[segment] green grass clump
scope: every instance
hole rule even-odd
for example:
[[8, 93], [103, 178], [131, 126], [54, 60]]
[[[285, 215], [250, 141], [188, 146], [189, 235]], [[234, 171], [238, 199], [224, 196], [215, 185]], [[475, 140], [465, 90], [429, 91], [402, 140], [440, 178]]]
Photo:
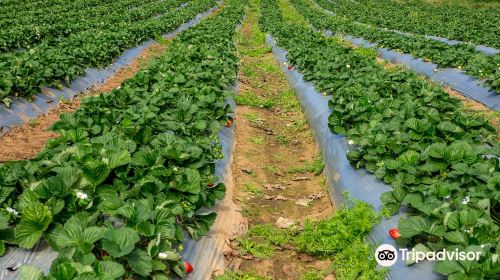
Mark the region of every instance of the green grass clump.
[[292, 233], [290, 230], [280, 229], [271, 224], [265, 224], [261, 225], [257, 225], [253, 227], [248, 231], [247, 236], [252, 237], [258, 237], [262, 239], [267, 240], [270, 244], [278, 246], [282, 246], [290, 242], [292, 237]]
[[325, 165], [323, 161], [321, 156], [318, 156], [317, 158], [312, 161], [308, 161], [306, 162], [301, 166], [292, 167], [287, 170], [287, 173], [312, 173], [316, 175], [320, 175], [323, 170]]
[[349, 280], [353, 279], [364, 280], [384, 280], [387, 272], [387, 269], [376, 270], [376, 261], [373, 253], [375, 248], [364, 242], [360, 242], [356, 241], [345, 248], [342, 251], [335, 255], [335, 259], [331, 266], [330, 271], [335, 271], [336, 280]]
[[238, 240], [240, 244], [239, 244], [241, 248], [241, 252], [244, 254], [249, 254], [253, 256], [258, 259], [267, 259], [273, 256], [275, 252], [274, 246], [270, 243], [265, 241], [266, 240], [256, 240], [248, 238], [243, 238]]
[[378, 270], [373, 253], [375, 248], [367, 243], [366, 239], [372, 228], [378, 221], [379, 217], [368, 203], [360, 201], [354, 201], [350, 207], [345, 207], [336, 211], [331, 217], [317, 221], [307, 220], [301, 232], [297, 228], [287, 229], [280, 229], [271, 224], [257, 225], [252, 227], [243, 238], [239, 239], [241, 252], [251, 254], [257, 258], [264, 259], [272, 257], [275, 251], [275, 246], [291, 245], [299, 252], [304, 253], [324, 259], [332, 260], [332, 264], [329, 270], [325, 272], [314, 270], [308, 271], [301, 276], [300, 280], [311, 280], [322, 279], [323, 276], [334, 272], [337, 279], [343, 280], [354, 279], [370, 279], [381, 280], [385, 278], [387, 270]]
[[258, 97], [257, 95], [251, 92], [245, 92], [240, 94], [236, 95], [235, 100], [238, 105], [242, 105], [257, 108], [264, 108], [266, 109], [271, 108], [275, 106], [275, 102], [274, 101], [270, 99], [266, 99]]
[[302, 280], [323, 280], [324, 278], [324, 273], [319, 270], [315, 269], [307, 271], [301, 275], [299, 279]]
[[377, 222], [377, 216], [370, 205], [360, 201], [356, 201], [352, 207], [340, 209], [335, 211], [332, 217], [318, 221], [307, 220], [304, 225], [304, 229], [295, 239], [296, 246], [299, 250], [315, 256], [328, 258], [333, 257], [338, 253], [342, 251], [356, 242], [364, 243], [366, 236], [370, 233], [372, 228]]
[[243, 187], [244, 191], [249, 193], [256, 194], [262, 194], [263, 192], [261, 188], [253, 184], [245, 183]]

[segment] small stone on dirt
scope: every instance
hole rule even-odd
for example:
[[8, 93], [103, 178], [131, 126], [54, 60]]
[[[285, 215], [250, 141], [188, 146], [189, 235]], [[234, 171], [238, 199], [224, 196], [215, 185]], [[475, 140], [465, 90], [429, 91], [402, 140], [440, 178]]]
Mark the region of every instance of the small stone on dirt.
[[310, 178], [308, 177], [302, 176], [304, 177], [297, 177], [290, 179], [293, 181], [299, 181], [306, 180], [310, 180]]
[[295, 251], [296, 249], [295, 247], [289, 244], [286, 244], [281, 247], [286, 250], [290, 250]]
[[311, 256], [307, 254], [301, 253], [303, 254], [301, 254], [298, 256], [299, 260], [303, 261], [304, 262], [310, 262], [314, 261], [314, 258]]
[[279, 228], [287, 228], [294, 225], [296, 223], [292, 220], [287, 218], [279, 217], [276, 222], [275, 225]]
[[286, 188], [286, 187], [280, 184], [265, 184], [264, 187], [265, 188], [268, 190], [278, 189], [279, 190], [285, 190]]
[[244, 167], [240, 169], [242, 170], [241, 171], [248, 174], [252, 174], [254, 171], [253, 169]]
[[248, 254], [246, 255], [241, 256], [241, 258], [247, 260], [252, 260], [256, 258], [252, 255]]
[[312, 194], [308, 196], [309, 199], [314, 200], [320, 199], [326, 195], [322, 192], [317, 192], [319, 193]]
[[240, 255], [238, 251], [231, 249], [224, 251], [224, 255], [227, 259], [231, 259]]
[[273, 130], [272, 129], [263, 127], [258, 127], [261, 129], [267, 134], [269, 135], [273, 135], [275, 134]]
[[240, 258], [235, 258], [229, 262], [228, 267], [229, 269], [233, 271], [237, 271], [240, 267], [242, 262], [242, 259]]
[[310, 205], [310, 203], [314, 200], [307, 198], [301, 198], [303, 199], [298, 199], [295, 203], [299, 205], [306, 206], [306, 207]]
[[271, 196], [266, 195], [263, 197], [267, 200], [279, 200], [284, 201], [288, 200], [287, 198], [281, 195]]

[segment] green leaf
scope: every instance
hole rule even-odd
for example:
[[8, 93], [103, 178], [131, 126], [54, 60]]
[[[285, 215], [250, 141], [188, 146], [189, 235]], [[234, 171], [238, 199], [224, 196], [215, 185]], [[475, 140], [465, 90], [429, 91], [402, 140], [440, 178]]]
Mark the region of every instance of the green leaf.
[[434, 143], [427, 147], [427, 148], [424, 153], [424, 156], [427, 157], [431, 157], [436, 159], [440, 159], [444, 158], [444, 153], [447, 147], [445, 143]]
[[444, 155], [445, 160], [450, 163], [461, 163], [459, 162], [463, 161], [466, 163], [472, 163], [476, 161], [477, 155], [473, 150], [472, 148], [467, 142], [463, 141], [456, 141], [446, 148]]
[[426, 232], [430, 229], [431, 225], [431, 223], [426, 219], [422, 217], [418, 216], [413, 216], [405, 219], [400, 222], [399, 227], [399, 231], [402, 236], [402, 237], [407, 238]]
[[114, 169], [116, 168], [130, 163], [132, 159], [130, 154], [129, 152], [125, 150], [120, 150], [122, 151], [107, 151], [104, 155], [103, 161], [107, 164], [110, 169]]
[[109, 176], [110, 170], [107, 165], [103, 162], [95, 160], [91, 160], [86, 162], [85, 162], [83, 166], [83, 173], [85, 177], [91, 184], [94, 187], [99, 185]]
[[29, 207], [29, 206], [34, 204], [39, 203], [38, 197], [37, 197], [36, 193], [31, 190], [27, 189], [29, 190], [25, 190], [19, 197], [19, 202], [18, 200], [19, 206], [20, 213], [21, 212], [23, 212], [25, 208]]
[[102, 238], [103, 238], [107, 231], [107, 229], [103, 227], [88, 227], [83, 231], [82, 240], [83, 241], [91, 244], [96, 242]]
[[5, 243], [3, 240], [0, 240], [0, 256], [3, 256], [4, 255], [6, 250]]
[[126, 256], [127, 260], [131, 267], [133, 271], [140, 275], [145, 277], [149, 275], [152, 271], [152, 260], [150, 256], [144, 251], [139, 249], [136, 249]]
[[383, 207], [383, 213], [391, 216], [399, 212], [400, 206], [400, 204], [396, 203], [385, 203]]
[[444, 237], [449, 241], [453, 243], [461, 244], [465, 245], [468, 244], [468, 237], [464, 232], [458, 231], [451, 231], [453, 232], [449, 232], [445, 233]]
[[184, 75], [179, 73], [174, 79], [174, 83], [178, 84], [185, 83], [186, 81], [186, 79]]
[[10, 215], [6, 213], [2, 212], [0, 212], [0, 230], [5, 229], [7, 229], [9, 227]]
[[434, 267], [434, 271], [444, 275], [449, 275], [456, 272], [460, 272], [459, 271], [464, 273], [463, 267], [457, 262], [455, 261], [451, 261], [445, 260], [447, 261], [439, 261]]
[[28, 265], [23, 265], [19, 270], [19, 276], [15, 279], [18, 280], [39, 280], [43, 279], [44, 274], [43, 274], [42, 270], [36, 267]]
[[215, 221], [217, 214], [214, 212], [209, 213], [196, 215], [195, 214], [194, 221], [190, 224], [186, 225], [186, 229], [190, 235], [193, 239], [197, 240], [207, 233], [208, 232], [210, 227]]
[[200, 175], [198, 171], [194, 169], [187, 168], [183, 171], [185, 172], [183, 177], [182, 178], [183, 180], [177, 184], [178, 185], [173, 187], [179, 190], [179, 191], [191, 193], [196, 194], [200, 193], [201, 189], [201, 179]]
[[80, 179], [80, 172], [78, 168], [70, 167], [64, 167], [58, 169], [58, 173], [56, 176], [48, 178], [44, 183], [44, 188], [53, 195], [59, 197], [63, 198], [68, 195], [79, 181]]
[[450, 228], [452, 229], [456, 229], [460, 228], [460, 217], [459, 212], [449, 212], [445, 215], [444, 220], [444, 224]]
[[[424, 245], [420, 243], [418, 243], [411, 249], [414, 250], [416, 252], [423, 252], [425, 253], [433, 251], [431, 250]], [[415, 263], [416, 261], [415, 256], [417, 255], [415, 254], [410, 254], [410, 257], [405, 261], [406, 265], [410, 265]]]
[[75, 274], [76, 274], [76, 269], [72, 266], [71, 261], [70, 259], [63, 257], [59, 257], [52, 263], [50, 271], [50, 276], [55, 278], [56, 279], [66, 280], [67, 279], [73, 279]]
[[52, 197], [44, 204], [50, 208], [53, 217], [59, 213], [64, 209], [65, 203], [63, 199], [54, 197]]
[[38, 202], [29, 206], [23, 211], [20, 223], [16, 226], [15, 231], [15, 238], [18, 243], [20, 247], [29, 249], [33, 247], [38, 241], [44, 232], [48, 227], [52, 220], [52, 216], [49, 208]]
[[399, 203], [401, 203], [404, 199], [406, 197], [407, 193], [406, 189], [403, 187], [396, 187], [392, 189], [392, 194], [395, 200]]
[[115, 279], [122, 277], [124, 275], [125, 271], [124, 267], [120, 264], [116, 262], [112, 261], [102, 261], [97, 263], [96, 267], [96, 271], [99, 275], [103, 275], [110, 278]]
[[135, 244], [140, 240], [139, 236], [135, 230], [125, 227], [117, 229], [110, 228], [104, 236], [102, 242], [102, 248], [106, 251], [113, 257], [117, 258], [128, 254], [135, 248]]

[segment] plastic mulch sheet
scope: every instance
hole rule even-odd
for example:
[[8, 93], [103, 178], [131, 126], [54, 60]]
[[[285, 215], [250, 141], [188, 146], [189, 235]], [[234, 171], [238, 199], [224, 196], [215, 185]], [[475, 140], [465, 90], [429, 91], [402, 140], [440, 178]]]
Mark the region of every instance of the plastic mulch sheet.
[[[317, 145], [322, 153], [325, 164], [325, 172], [331, 200], [339, 206], [343, 201], [343, 193], [348, 192], [350, 196], [368, 202], [379, 212], [383, 207], [379, 196], [384, 192], [391, 190], [390, 186], [383, 183], [373, 175], [364, 170], [354, 169], [347, 160], [346, 154], [350, 147], [344, 136], [332, 134], [328, 126], [328, 118], [331, 111], [328, 106], [328, 101], [331, 97], [322, 95], [315, 90], [312, 83], [304, 81], [302, 74], [295, 70], [287, 70], [287, 65], [286, 51], [278, 47], [268, 34], [266, 40], [269, 45], [273, 47], [273, 54], [294, 90], [306, 115], [309, 124], [314, 134]], [[400, 258], [390, 269], [388, 279], [405, 279], [410, 280], [431, 279], [442, 279], [439, 275], [432, 272], [432, 262], [422, 262], [408, 267]], [[397, 227], [398, 220], [405, 217], [405, 213], [401, 213], [389, 219], [383, 219], [380, 224], [376, 225], [369, 237], [369, 241], [374, 244], [390, 244], [398, 248], [387, 232], [389, 228]]]
[[[185, 279], [192, 280], [207, 280], [212, 279], [212, 274], [223, 270], [225, 266], [225, 259], [224, 252], [230, 248], [227, 241], [243, 233], [247, 230], [247, 224], [241, 214], [241, 209], [233, 202], [233, 179], [231, 169], [234, 144], [234, 124], [231, 128], [224, 127], [218, 134], [222, 147], [223, 158], [216, 163], [215, 175], [219, 178], [219, 182], [224, 183], [227, 189], [225, 198], [221, 201], [217, 203], [216, 209], [209, 209], [217, 212], [217, 219], [210, 229], [208, 233], [199, 240], [186, 239], [183, 244], [184, 248], [182, 255], [183, 259], [190, 262], [194, 268], [193, 272]], [[236, 108], [236, 104], [233, 99], [227, 101], [235, 113]], [[236, 84], [233, 91], [238, 92], [238, 88]]]

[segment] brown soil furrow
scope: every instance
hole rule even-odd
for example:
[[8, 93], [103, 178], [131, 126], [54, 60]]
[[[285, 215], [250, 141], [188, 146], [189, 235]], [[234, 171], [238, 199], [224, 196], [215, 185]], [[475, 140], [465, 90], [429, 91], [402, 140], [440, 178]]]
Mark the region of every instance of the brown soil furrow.
[[[269, 49], [265, 46], [262, 34], [258, 30], [255, 14], [247, 15], [237, 38], [237, 48], [239, 52], [240, 62], [238, 79], [240, 87], [236, 98], [237, 104], [235, 128], [235, 146], [232, 169], [234, 180], [234, 199], [241, 208], [251, 228], [257, 225], [274, 224], [281, 218], [291, 220], [300, 228], [307, 218], [317, 220], [331, 216], [333, 209], [322, 173], [316, 174], [308, 168], [315, 163], [323, 164], [317, 158], [317, 151], [314, 139], [295, 95]], [[230, 270], [242, 272], [254, 272], [260, 276], [266, 276], [275, 279], [299, 279], [303, 273], [312, 269], [324, 270], [331, 262], [321, 260], [298, 252], [292, 248], [275, 248], [271, 257], [259, 258], [244, 252], [240, 242], [246, 236], [240, 236], [231, 243], [233, 250], [227, 254], [227, 266]]]

